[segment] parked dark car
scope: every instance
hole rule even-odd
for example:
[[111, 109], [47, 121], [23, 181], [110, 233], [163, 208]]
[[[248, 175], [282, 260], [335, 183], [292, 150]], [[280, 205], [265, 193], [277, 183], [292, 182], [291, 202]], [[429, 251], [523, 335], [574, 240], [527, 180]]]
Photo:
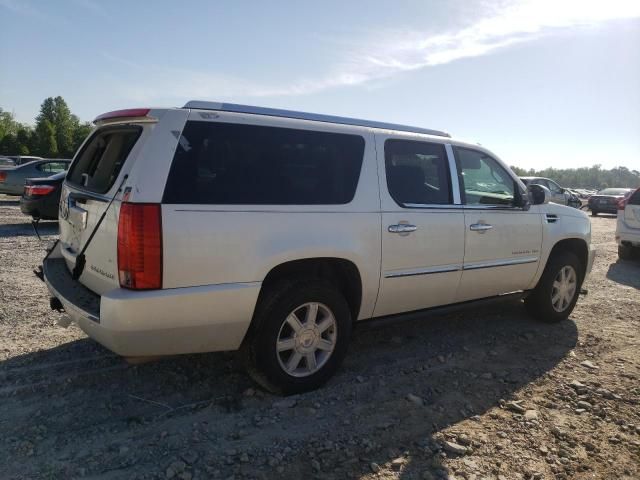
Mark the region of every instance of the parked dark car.
[[23, 194], [20, 200], [21, 211], [26, 215], [30, 215], [36, 220], [58, 220], [58, 210], [61, 194], [62, 184], [66, 175], [66, 170], [49, 177], [43, 178], [31, 178], [26, 180]]
[[588, 203], [589, 208], [591, 211], [592, 216], [596, 216], [600, 213], [604, 213], [617, 214], [617, 206], [619, 201], [630, 196], [634, 189], [626, 188], [607, 188], [597, 192], [589, 198]]
[[69, 168], [71, 160], [48, 159], [46, 160], [38, 160], [14, 167], [0, 167], [0, 193], [11, 195], [22, 195], [24, 188], [26, 178], [42, 178], [51, 176], [53, 174], [65, 171]]

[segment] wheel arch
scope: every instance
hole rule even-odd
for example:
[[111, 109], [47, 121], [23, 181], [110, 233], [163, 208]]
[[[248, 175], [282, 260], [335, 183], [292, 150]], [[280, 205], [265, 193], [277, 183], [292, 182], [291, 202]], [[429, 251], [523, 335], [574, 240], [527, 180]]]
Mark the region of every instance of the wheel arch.
[[361, 309], [363, 289], [361, 273], [355, 263], [347, 259], [335, 257], [311, 257], [286, 261], [275, 266], [265, 275], [258, 298], [258, 304], [270, 287], [283, 280], [295, 278], [307, 278], [327, 280], [336, 285], [347, 301], [354, 323], [357, 319]]
[[580, 264], [582, 268], [581, 272], [579, 272], [581, 281], [584, 280], [589, 259], [589, 249], [586, 241], [581, 238], [565, 238], [555, 243], [551, 250], [546, 263], [548, 264], [549, 260], [559, 253], [562, 252], [569, 252], [577, 255], [578, 259], [580, 260]]

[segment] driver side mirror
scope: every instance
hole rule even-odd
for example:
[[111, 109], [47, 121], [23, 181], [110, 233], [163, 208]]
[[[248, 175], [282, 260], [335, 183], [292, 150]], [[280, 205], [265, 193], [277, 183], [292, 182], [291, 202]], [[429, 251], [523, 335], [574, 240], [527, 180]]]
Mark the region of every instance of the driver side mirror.
[[548, 204], [551, 197], [551, 191], [546, 187], [542, 185], [536, 184], [532, 184], [528, 186], [528, 192], [531, 199], [531, 202], [533, 205]]

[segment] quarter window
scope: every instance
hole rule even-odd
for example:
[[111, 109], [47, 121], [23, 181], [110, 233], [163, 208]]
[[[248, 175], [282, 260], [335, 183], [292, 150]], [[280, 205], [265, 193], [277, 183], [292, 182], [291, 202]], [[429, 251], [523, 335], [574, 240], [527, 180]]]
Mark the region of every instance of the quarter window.
[[180, 138], [165, 190], [163, 202], [178, 204], [255, 204], [289, 205], [346, 204], [354, 198], [362, 164], [365, 144], [363, 136], [262, 126], [191, 121], [187, 123]]
[[461, 188], [464, 193], [466, 205], [509, 206], [515, 205], [516, 186], [515, 181], [497, 161], [483, 152], [465, 148], [455, 147], [455, 154], [461, 181]]
[[452, 204], [451, 194], [450, 175], [445, 147], [441, 144], [394, 139], [390, 139], [385, 142], [385, 166], [388, 189], [390, 194], [395, 201], [402, 206], [406, 206], [410, 204], [425, 205]]
[[48, 162], [40, 164], [36, 168], [40, 171], [45, 172], [53, 174], [61, 172], [66, 170], [68, 166], [68, 163], [62, 162]]

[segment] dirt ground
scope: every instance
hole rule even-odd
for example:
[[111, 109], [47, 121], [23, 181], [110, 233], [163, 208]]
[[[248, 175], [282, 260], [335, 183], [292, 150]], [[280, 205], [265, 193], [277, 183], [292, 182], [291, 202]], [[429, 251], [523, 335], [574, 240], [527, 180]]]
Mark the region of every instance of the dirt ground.
[[[14, 198], [0, 196], [0, 479], [50, 478], [153, 479], [346, 478], [381, 479], [625, 479], [640, 479], [640, 262], [618, 262], [614, 239], [615, 217], [592, 218], [593, 242], [599, 253], [591, 276], [586, 284], [590, 294], [581, 298], [570, 320], [553, 326], [530, 321], [521, 305], [513, 303], [383, 326], [358, 328], [345, 365], [323, 390], [285, 399], [262, 393], [238, 367], [233, 354], [186, 355], [132, 367], [85, 336], [75, 325], [65, 329], [55, 325], [60, 314], [50, 311], [45, 286], [31, 272], [43, 258], [46, 242], [39, 242]], [[45, 241], [55, 237], [57, 223], [42, 225]]]

